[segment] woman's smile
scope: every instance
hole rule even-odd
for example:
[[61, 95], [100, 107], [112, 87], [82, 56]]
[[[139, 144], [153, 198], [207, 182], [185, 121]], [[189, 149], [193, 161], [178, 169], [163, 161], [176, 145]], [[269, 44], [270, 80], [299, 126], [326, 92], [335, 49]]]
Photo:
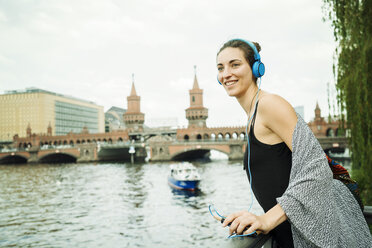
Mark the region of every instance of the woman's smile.
[[225, 86], [230, 86], [234, 85], [239, 81], [237, 80], [227, 80], [224, 82]]

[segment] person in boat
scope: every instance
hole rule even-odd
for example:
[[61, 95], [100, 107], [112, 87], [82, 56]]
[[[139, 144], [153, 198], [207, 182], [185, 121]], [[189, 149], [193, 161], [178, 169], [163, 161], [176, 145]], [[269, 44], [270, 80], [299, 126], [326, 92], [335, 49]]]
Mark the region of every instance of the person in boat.
[[259, 55], [261, 49], [260, 44], [240, 39], [235, 39], [227, 42], [223, 45], [217, 54], [218, 81], [224, 88], [229, 96], [235, 97], [248, 116], [247, 130], [249, 142], [249, 161], [247, 157], [247, 149], [244, 161], [244, 167], [249, 178], [251, 172], [251, 186], [257, 200], [266, 213], [259, 216], [245, 210], [228, 215], [223, 223], [224, 227], [229, 226], [229, 234], [247, 234], [256, 231], [267, 233], [271, 232], [279, 247], [372, 247], [372, 238], [360, 207], [348, 189], [339, 180], [334, 180], [325, 155], [318, 142], [306, 124], [287, 101], [279, 96], [259, 89], [258, 81], [265, 71]]

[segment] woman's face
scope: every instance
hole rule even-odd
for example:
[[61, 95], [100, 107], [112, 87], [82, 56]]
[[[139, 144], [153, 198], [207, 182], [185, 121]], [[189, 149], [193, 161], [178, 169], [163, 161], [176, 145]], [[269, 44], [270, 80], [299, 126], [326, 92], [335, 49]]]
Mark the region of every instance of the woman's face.
[[237, 48], [228, 47], [221, 51], [217, 57], [218, 79], [224, 87], [227, 92], [229, 96], [239, 97], [245, 94], [249, 86], [254, 83], [252, 75], [252, 71], [250, 66], [244, 57], [243, 51]]

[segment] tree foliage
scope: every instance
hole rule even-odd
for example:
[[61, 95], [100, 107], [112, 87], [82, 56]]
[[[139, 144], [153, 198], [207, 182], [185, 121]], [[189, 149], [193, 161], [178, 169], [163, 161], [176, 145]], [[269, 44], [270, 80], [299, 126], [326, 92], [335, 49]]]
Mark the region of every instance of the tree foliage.
[[350, 143], [353, 175], [360, 185], [363, 199], [367, 205], [372, 205], [372, 0], [323, 0], [324, 4], [323, 9], [327, 19], [331, 21], [334, 31], [334, 36], [337, 43], [337, 47], [335, 52], [334, 73], [336, 80], [337, 97], [342, 119], [346, 121], [347, 125], [351, 131]]

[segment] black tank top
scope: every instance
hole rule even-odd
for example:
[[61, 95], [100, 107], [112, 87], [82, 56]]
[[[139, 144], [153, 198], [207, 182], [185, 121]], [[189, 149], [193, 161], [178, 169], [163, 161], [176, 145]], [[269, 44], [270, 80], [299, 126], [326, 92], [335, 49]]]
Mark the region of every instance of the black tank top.
[[[290, 173], [292, 164], [292, 153], [291, 151], [284, 142], [272, 145], [264, 144], [257, 139], [254, 134], [254, 127], [258, 104], [257, 103], [249, 134], [250, 150], [250, 169], [252, 176], [252, 189], [258, 202], [264, 210], [266, 212], [277, 204], [276, 198], [282, 196], [288, 186]], [[291, 229], [289, 222], [287, 220], [271, 231], [276, 241], [279, 243], [280, 247], [293, 247], [293, 241]], [[249, 173], [247, 167], [247, 159], [248, 145], [244, 157], [244, 170], [245, 168], [249, 181]]]

